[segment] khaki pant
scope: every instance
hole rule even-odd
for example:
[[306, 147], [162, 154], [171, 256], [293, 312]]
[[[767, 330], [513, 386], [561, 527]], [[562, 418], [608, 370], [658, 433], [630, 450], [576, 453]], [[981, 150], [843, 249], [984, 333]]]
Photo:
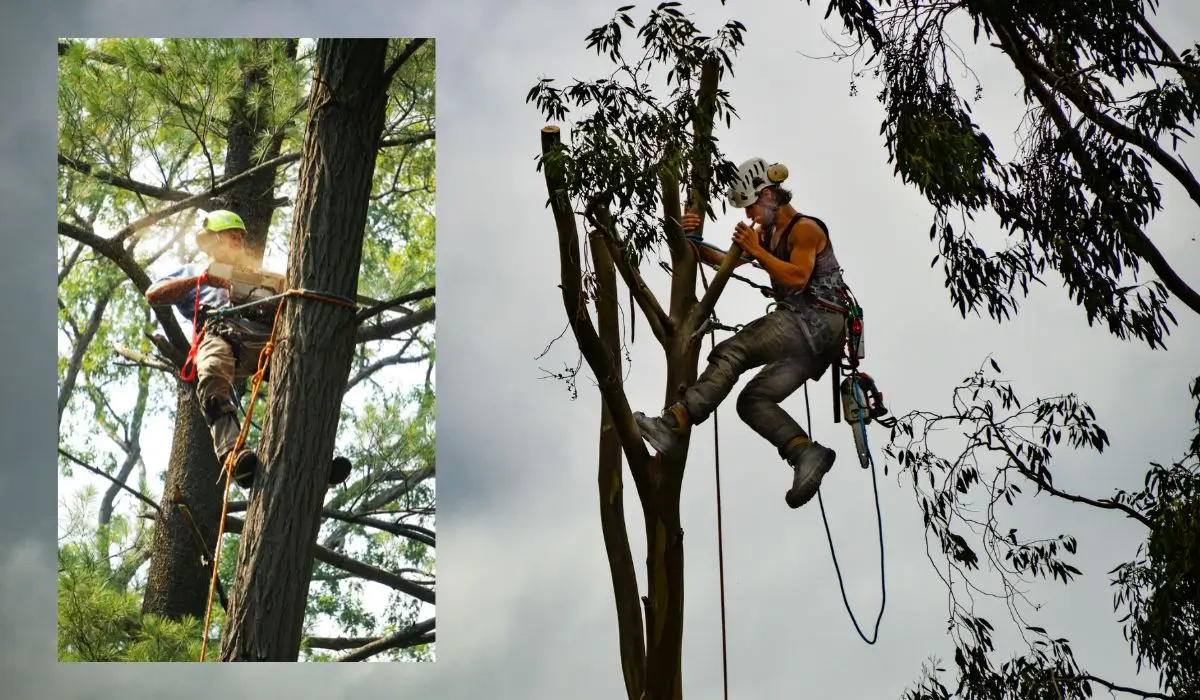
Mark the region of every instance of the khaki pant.
[[197, 379], [196, 392], [207, 423], [211, 430], [215, 454], [223, 462], [236, 443], [241, 429], [237, 416], [237, 405], [233, 397], [233, 381], [251, 376], [257, 371], [259, 357], [266, 343], [266, 337], [256, 333], [240, 334], [218, 333], [209, 328], [203, 335], [198, 348], [195, 362]]

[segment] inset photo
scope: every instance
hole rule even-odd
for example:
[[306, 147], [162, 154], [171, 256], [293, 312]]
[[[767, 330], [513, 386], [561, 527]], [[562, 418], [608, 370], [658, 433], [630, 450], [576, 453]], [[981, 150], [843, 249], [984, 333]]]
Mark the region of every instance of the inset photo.
[[58, 39], [58, 660], [91, 662], [282, 661], [433, 661], [435, 654], [436, 541], [435, 326], [436, 63], [434, 39], [233, 39]]

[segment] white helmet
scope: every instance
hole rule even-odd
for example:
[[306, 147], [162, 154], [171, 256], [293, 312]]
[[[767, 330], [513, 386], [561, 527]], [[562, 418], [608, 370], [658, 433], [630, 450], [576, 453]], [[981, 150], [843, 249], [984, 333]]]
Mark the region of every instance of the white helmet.
[[769, 165], [763, 158], [752, 158], [739, 165], [738, 174], [728, 194], [728, 200], [731, 206], [738, 209], [748, 208], [757, 199], [760, 192], [768, 187], [780, 184], [788, 177], [788, 171], [785, 165], [779, 164]]

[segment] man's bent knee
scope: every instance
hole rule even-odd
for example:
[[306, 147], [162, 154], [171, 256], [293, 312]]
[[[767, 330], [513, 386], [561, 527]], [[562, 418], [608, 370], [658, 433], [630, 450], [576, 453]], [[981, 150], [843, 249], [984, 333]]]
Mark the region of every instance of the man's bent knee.
[[736, 409], [739, 416], [743, 421], [748, 423], [752, 420], [755, 409], [760, 407], [765, 404], [771, 404], [778, 405], [778, 402], [773, 401], [768, 397], [757, 391], [752, 387], [748, 387], [738, 394], [736, 401]]
[[748, 354], [739, 340], [735, 336], [717, 344], [706, 359], [709, 364], [719, 364], [730, 371], [738, 374], [747, 362]]

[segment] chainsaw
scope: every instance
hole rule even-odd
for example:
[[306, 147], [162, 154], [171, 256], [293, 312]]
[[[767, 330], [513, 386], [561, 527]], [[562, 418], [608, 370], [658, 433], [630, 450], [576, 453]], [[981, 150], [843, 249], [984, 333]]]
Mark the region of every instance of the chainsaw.
[[[225, 263], [211, 263], [207, 269], [208, 275], [231, 281], [231, 286], [229, 291], [231, 303], [238, 305], [258, 302], [283, 293], [287, 286], [285, 275], [257, 269], [238, 267]], [[359, 295], [356, 301], [361, 305], [378, 305], [384, 303], [372, 298]]]
[[[896, 424], [895, 417], [884, 418], [889, 412], [884, 404], [882, 395], [872, 377], [858, 369], [859, 362], [865, 358], [864, 329], [862, 309], [855, 302], [851, 308], [845, 353], [848, 362], [844, 365], [839, 362], [833, 363], [834, 422], [840, 422], [839, 408], [851, 428], [861, 467], [867, 470], [871, 461], [867, 442], [866, 429], [872, 420], [887, 428]], [[838, 383], [839, 373], [844, 369], [850, 372]]]

